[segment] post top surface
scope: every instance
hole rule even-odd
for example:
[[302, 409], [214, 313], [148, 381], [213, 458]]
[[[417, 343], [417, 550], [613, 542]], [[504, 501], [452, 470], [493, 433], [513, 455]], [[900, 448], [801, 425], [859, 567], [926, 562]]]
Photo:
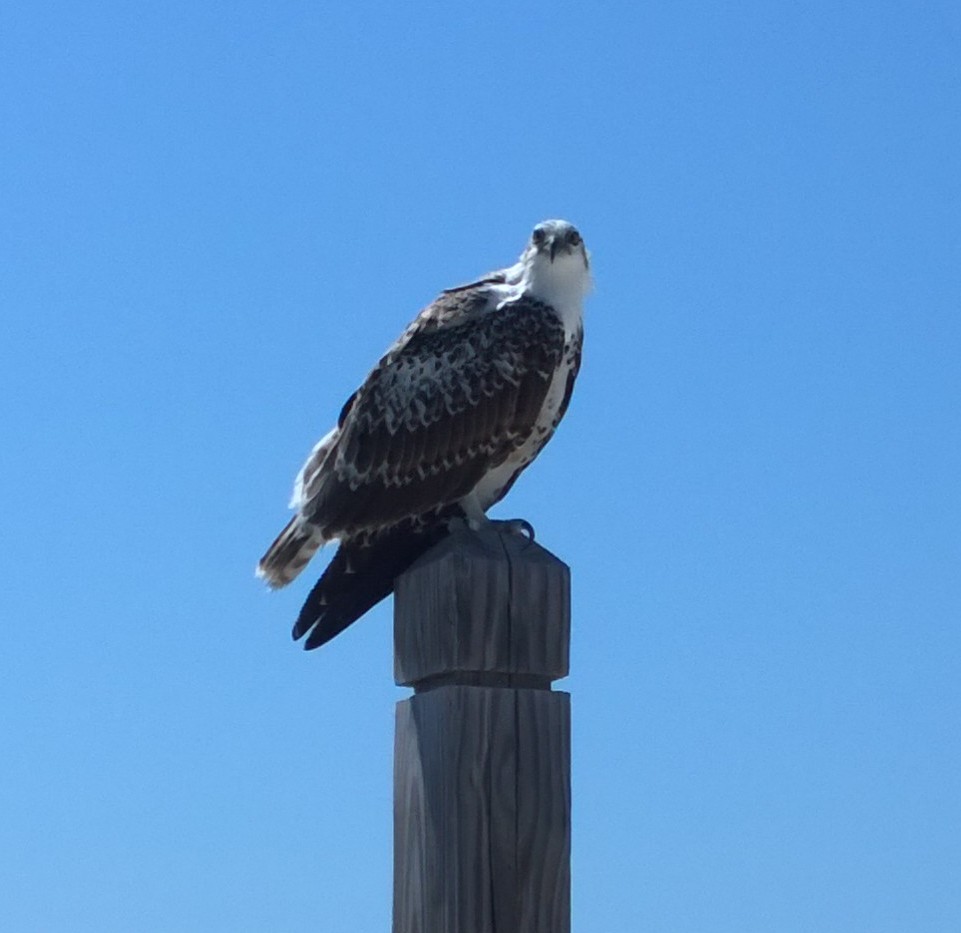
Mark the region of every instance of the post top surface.
[[501, 560], [510, 559], [515, 561], [556, 563], [566, 567], [559, 558], [536, 542], [530, 540], [519, 534], [500, 532], [493, 529], [471, 530], [463, 529], [452, 533], [418, 558], [405, 573], [410, 574], [420, 567], [446, 559], [452, 554], [473, 559]]

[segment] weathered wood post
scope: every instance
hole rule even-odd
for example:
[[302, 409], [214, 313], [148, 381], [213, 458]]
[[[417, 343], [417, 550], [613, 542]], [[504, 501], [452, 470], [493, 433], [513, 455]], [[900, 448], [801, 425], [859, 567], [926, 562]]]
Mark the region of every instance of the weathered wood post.
[[464, 531], [451, 536], [417, 561], [395, 584], [395, 681], [414, 688], [414, 696], [397, 703], [394, 778], [394, 933], [568, 933], [570, 926], [570, 700], [568, 693], [551, 691], [551, 683], [569, 670], [570, 576], [568, 567], [547, 551], [517, 535]]

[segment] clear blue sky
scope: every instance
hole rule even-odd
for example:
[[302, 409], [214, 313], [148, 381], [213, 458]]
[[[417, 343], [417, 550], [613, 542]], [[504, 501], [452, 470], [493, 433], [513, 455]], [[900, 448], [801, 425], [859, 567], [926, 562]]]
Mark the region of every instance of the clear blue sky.
[[565, 425], [499, 513], [525, 516], [574, 571], [574, 894], [576, 933], [956, 933], [961, 925], [961, 19], [956, 2], [478, 4], [304, 3], [37, 3], [0, 11], [0, 618], [0, 929], [21, 933], [384, 931], [390, 922], [392, 704], [389, 603], [319, 652], [302, 653], [288, 629], [311, 580], [270, 595], [252, 577], [254, 562], [282, 524], [293, 473], [380, 352], [438, 290], [514, 259], [536, 221], [557, 215], [576, 222], [593, 252], [597, 286], [587, 308], [585, 366]]

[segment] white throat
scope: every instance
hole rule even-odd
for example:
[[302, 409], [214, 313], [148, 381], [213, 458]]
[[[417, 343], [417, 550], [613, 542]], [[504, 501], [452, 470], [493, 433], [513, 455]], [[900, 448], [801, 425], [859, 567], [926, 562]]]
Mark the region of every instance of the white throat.
[[553, 307], [561, 318], [568, 338], [581, 328], [583, 300], [591, 285], [591, 276], [580, 251], [558, 255], [552, 263], [545, 254], [537, 254], [527, 259], [519, 285], [521, 291]]

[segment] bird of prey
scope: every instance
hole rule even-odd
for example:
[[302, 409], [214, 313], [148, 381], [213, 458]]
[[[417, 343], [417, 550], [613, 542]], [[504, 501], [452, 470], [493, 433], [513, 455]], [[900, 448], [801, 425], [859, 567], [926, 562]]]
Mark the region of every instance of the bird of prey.
[[[567, 408], [581, 360], [583, 299], [590, 286], [589, 256], [579, 232], [568, 221], [548, 220], [537, 224], [517, 263], [445, 292], [422, 310], [342, 407], [337, 424], [313, 449], [297, 477], [290, 506], [296, 513], [261, 559], [256, 572], [273, 589], [290, 583], [325, 542], [339, 541], [339, 549], [306, 600], [292, 631], [296, 640], [306, 635], [305, 649], [316, 648], [330, 640], [392, 591], [394, 579], [455, 527], [484, 527], [487, 510], [502, 498], [551, 437]], [[510, 529], [531, 528], [516, 519]]]

